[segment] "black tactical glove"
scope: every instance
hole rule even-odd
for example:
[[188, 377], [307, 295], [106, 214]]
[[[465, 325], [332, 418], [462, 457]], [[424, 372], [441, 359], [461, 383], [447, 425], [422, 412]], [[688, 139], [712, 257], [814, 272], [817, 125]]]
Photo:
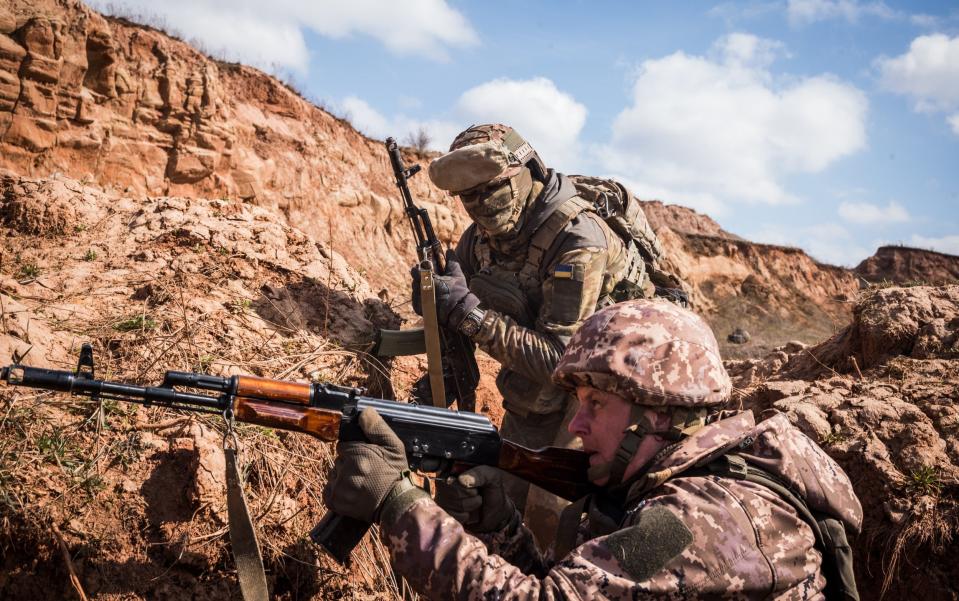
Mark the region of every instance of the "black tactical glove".
[[[426, 373], [413, 384], [411, 391], [411, 399], [421, 405], [433, 406], [432, 392], [429, 373]], [[450, 407], [456, 400], [455, 393], [455, 381], [451, 375], [444, 370], [444, 379], [446, 398], [446, 407]]]
[[[470, 292], [465, 278], [454, 251], [450, 248], [446, 254], [446, 266], [445, 275], [434, 275], [435, 293], [438, 320], [441, 325], [456, 331], [466, 316], [480, 304], [480, 299]], [[411, 271], [413, 295], [412, 299], [413, 309], [418, 315], [422, 315], [419, 268], [415, 265]]]
[[445, 482], [436, 479], [436, 492], [435, 501], [448, 513], [472, 532], [483, 533], [501, 530], [507, 526], [513, 517], [516, 509], [504, 491], [502, 471], [490, 466], [477, 466]]
[[352, 441], [341, 441], [337, 446], [337, 456], [323, 491], [324, 502], [329, 510], [339, 514], [372, 523], [379, 517], [379, 511], [386, 498], [397, 485], [410, 480], [404, 476], [410, 471], [403, 443], [374, 409], [368, 408], [359, 413], [359, 424], [368, 442]]

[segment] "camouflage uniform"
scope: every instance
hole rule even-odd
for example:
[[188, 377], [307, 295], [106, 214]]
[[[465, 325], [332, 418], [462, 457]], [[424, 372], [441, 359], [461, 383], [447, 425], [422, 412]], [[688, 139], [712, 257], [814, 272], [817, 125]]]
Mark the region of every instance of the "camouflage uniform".
[[[474, 223], [464, 232], [455, 250], [471, 290], [480, 300], [486, 312], [478, 332], [472, 338], [482, 350], [503, 364], [496, 380], [506, 411], [501, 430], [503, 437], [529, 448], [548, 446], [576, 447], [577, 440], [564, 428], [576, 407], [566, 391], [553, 385], [549, 378], [571, 335], [596, 308], [611, 304], [610, 294], [626, 273], [629, 256], [623, 242], [594, 211], [580, 210], [543, 249], [538, 271], [531, 271], [526, 265], [532, 237], [563, 206], [569, 211], [568, 201], [577, 197], [577, 190], [569, 178], [550, 169], [543, 171], [533, 183], [532, 193], [521, 213], [515, 231], [506, 238], [492, 238]], [[550, 544], [564, 500], [534, 488], [519, 479], [509, 478], [508, 491], [516, 506], [525, 509], [526, 519], [543, 546]], [[512, 130], [504, 125], [473, 126], [454, 139], [450, 151], [494, 140], [501, 140]], [[434, 177], [434, 182], [444, 188], [443, 182]]]
[[[414, 588], [429, 598], [484, 599], [822, 599], [825, 582], [811, 529], [779, 494], [762, 485], [720, 476], [693, 474], [692, 470], [732, 451], [780, 479], [792, 490], [805, 498], [810, 508], [841, 520], [849, 530], [859, 531], [863, 511], [842, 468], [780, 414], [755, 425], [751, 412], [717, 414], [661, 451], [634, 477], [619, 487], [607, 488], [587, 498], [574, 550], [554, 560], [539, 553], [517, 511], [504, 531], [471, 536], [429, 498], [421, 498], [381, 525], [381, 537], [390, 550], [395, 567]], [[696, 315], [664, 302], [636, 301], [604, 309], [593, 316], [573, 338], [554, 375], [559, 383], [574, 385], [585, 383], [649, 406], [712, 406], [726, 401], [731, 390], [710, 330]], [[675, 337], [677, 331], [692, 335]], [[697, 329], [709, 334], [697, 337]]]

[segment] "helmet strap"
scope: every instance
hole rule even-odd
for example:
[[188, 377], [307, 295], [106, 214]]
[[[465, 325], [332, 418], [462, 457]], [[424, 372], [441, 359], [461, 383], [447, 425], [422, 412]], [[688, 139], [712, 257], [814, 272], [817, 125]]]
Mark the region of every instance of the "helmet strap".
[[[687, 407], [655, 408], [661, 412], [664, 408], [671, 418], [671, 425], [666, 432], [657, 432], [655, 424], [650, 421], [646, 414], [647, 407], [639, 405], [632, 405], [630, 417], [631, 426], [627, 428], [612, 461], [588, 468], [588, 478], [593, 481], [609, 476], [606, 487], [612, 488], [622, 484], [627, 468], [635, 456], [643, 439], [650, 434], [657, 434], [671, 442], [676, 442], [691, 435], [711, 421], [712, 415], [709, 408], [699, 407]], [[640, 468], [641, 469], [655, 457], [651, 456]]]

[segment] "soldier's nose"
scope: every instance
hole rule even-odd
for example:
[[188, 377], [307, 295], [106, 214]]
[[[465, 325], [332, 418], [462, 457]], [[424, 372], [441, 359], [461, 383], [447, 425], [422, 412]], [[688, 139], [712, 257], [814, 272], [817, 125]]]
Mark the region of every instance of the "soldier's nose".
[[589, 434], [588, 420], [581, 408], [573, 417], [567, 427], [569, 433], [583, 438]]

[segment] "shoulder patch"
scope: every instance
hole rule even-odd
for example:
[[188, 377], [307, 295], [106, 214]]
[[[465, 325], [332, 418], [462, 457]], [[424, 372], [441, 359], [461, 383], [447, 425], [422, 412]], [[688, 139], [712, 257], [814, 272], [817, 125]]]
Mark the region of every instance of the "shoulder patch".
[[615, 556], [625, 572], [637, 582], [647, 580], [658, 572], [692, 543], [693, 535], [687, 526], [671, 511], [663, 507], [654, 507], [640, 512], [638, 523], [609, 535], [603, 542], [604, 546]]
[[573, 265], [569, 264], [557, 264], [554, 269], [553, 277], [559, 279], [568, 279], [573, 277], [573, 273], [574, 269]]

